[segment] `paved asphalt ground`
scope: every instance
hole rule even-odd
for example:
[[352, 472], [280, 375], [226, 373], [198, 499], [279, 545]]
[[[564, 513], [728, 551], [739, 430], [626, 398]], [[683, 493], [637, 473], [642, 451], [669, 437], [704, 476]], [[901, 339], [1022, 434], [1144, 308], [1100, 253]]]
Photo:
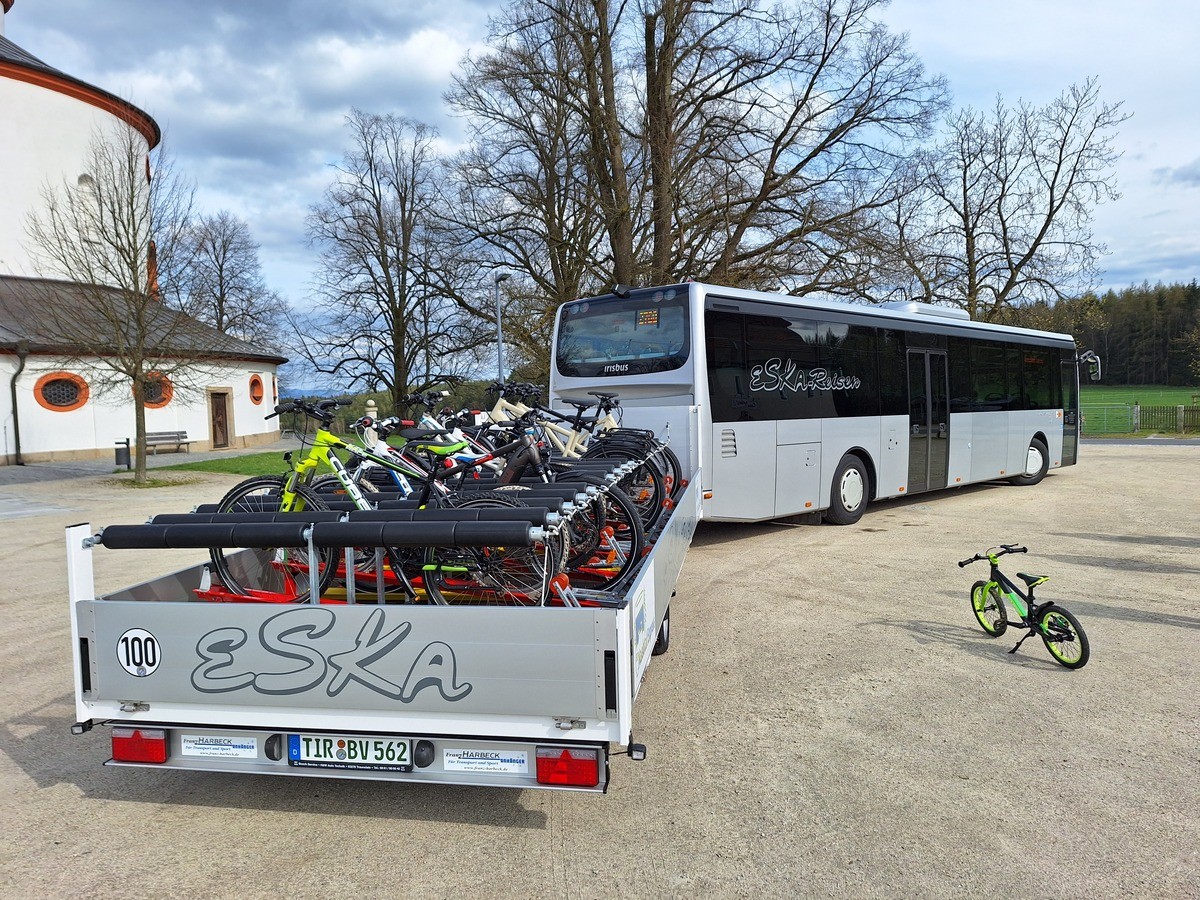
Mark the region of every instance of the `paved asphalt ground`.
[[[62, 528], [69, 524], [131, 522], [219, 497], [237, 478], [207, 475], [177, 486], [139, 490], [97, 474], [0, 486], [0, 540], [6, 548], [0, 596], [0, 681], [8, 698], [0, 712], [0, 897], [516, 896], [521, 897], [1200, 897], [1200, 704], [1196, 638], [1200, 635], [1200, 447], [1087, 444], [1081, 465], [1054, 473], [1037, 487], [983, 486], [874, 506], [858, 526], [701, 525], [687, 560], [672, 614], [672, 648], [650, 667], [635, 712], [635, 734], [651, 751], [646, 762], [614, 759], [611, 791], [602, 796], [105, 768], [107, 732], [74, 737]], [[1012, 568], [1052, 574], [1042, 594], [1065, 601], [1088, 629], [1093, 660], [1079, 672], [1062, 669], [1033, 641], [1009, 656], [1015, 637], [989, 639], [976, 626], [966, 597], [981, 567], [959, 570], [954, 561], [999, 542], [1026, 542], [1032, 551]], [[96, 585], [103, 592], [192, 562], [195, 552], [154, 555], [96, 550]]]

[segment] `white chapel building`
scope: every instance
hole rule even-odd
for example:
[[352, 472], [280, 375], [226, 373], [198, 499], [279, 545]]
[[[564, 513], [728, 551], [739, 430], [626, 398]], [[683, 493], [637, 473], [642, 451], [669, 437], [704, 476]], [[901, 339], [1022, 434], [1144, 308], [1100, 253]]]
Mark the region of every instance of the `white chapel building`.
[[[42, 203], [43, 188], [90, 177], [81, 170], [89, 147], [96, 136], [124, 127], [145, 141], [147, 156], [162, 137], [158, 125], [148, 114], [118, 97], [52, 67], [17, 46], [5, 34], [5, 21], [17, 0], [0, 0], [0, 119], [4, 124], [0, 155], [0, 465], [112, 456], [115, 443], [134, 436], [134, 406], [131, 393], [95, 391], [96, 370], [81, 362], [68, 363], [22, 311], [35, 303], [68, 304], [79, 301], [80, 286], [39, 276], [27, 247], [26, 217]], [[205, 370], [203, 389], [176, 390], [165, 376], [147, 396], [146, 432], [185, 432], [192, 449], [256, 446], [278, 438], [277, 420], [264, 420], [278, 399], [278, 369], [286, 358], [224, 335], [207, 347], [219, 346], [218, 358]]]

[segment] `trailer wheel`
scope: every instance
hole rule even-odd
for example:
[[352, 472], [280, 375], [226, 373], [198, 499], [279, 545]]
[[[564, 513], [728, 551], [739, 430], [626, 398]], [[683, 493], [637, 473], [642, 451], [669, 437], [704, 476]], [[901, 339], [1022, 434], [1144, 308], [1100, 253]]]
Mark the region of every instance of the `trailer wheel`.
[[670, 611], [668, 607], [654, 645], [652, 651], [652, 656], [657, 656], [665, 654], [669, 648], [670, 638], [670, 631], [669, 627], [670, 615]]

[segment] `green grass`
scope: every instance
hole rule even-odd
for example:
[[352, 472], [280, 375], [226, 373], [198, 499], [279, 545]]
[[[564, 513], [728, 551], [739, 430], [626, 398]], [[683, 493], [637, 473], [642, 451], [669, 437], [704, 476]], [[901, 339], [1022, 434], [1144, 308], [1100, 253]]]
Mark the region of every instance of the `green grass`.
[[268, 452], [216, 458], [202, 461], [159, 467], [154, 471], [187, 471], [221, 473], [246, 476], [269, 475], [283, 475], [288, 469], [281, 451]]
[[1129, 405], [1139, 404], [1143, 406], [1191, 406], [1193, 396], [1200, 396], [1200, 387], [1170, 387], [1154, 385], [1146, 386], [1089, 385], [1081, 385], [1080, 394], [1080, 402], [1082, 406]]

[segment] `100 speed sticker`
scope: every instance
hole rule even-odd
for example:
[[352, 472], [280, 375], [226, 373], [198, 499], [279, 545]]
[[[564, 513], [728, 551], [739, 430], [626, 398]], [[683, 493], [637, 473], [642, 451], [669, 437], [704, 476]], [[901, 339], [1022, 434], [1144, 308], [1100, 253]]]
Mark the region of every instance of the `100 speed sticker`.
[[144, 677], [153, 673], [159, 666], [161, 659], [160, 647], [156, 639], [149, 631], [139, 628], [132, 628], [124, 632], [117, 641], [116, 651], [117, 659], [126, 672], [136, 677]]

